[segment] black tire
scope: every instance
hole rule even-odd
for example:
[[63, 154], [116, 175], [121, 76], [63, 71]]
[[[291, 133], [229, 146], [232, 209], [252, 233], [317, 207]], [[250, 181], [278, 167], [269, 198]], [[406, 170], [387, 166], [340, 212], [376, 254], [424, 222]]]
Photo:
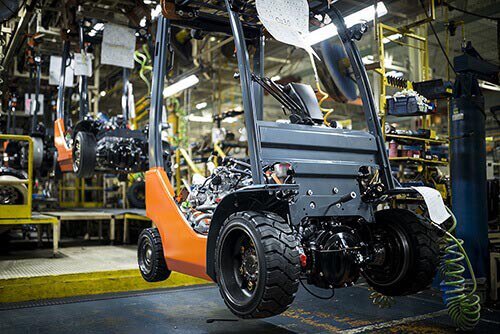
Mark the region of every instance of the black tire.
[[215, 262], [216, 278], [220, 293], [229, 309], [237, 316], [243, 318], [263, 318], [277, 315], [285, 311], [293, 301], [298, 288], [300, 271], [298, 242], [290, 226], [279, 216], [273, 213], [248, 211], [233, 214], [225, 220], [218, 236], [215, 254]]
[[170, 276], [171, 272], [167, 267], [164, 256], [161, 238], [157, 228], [149, 228], [143, 230], [139, 237], [138, 244], [138, 264], [142, 277], [148, 282], [157, 282], [166, 280]]
[[97, 145], [95, 136], [90, 133], [81, 131], [76, 134], [75, 139], [73, 145], [73, 169], [76, 175], [80, 178], [86, 178], [91, 177], [94, 173], [95, 166], [96, 162], [96, 145]]
[[429, 223], [410, 211], [401, 209], [390, 209], [376, 212], [375, 216], [376, 222], [372, 227], [372, 235], [381, 236], [379, 240], [385, 240], [386, 246], [383, 262], [376, 265], [369, 265], [364, 269], [363, 274], [369, 285], [378, 292], [388, 296], [401, 296], [413, 294], [429, 288], [436, 274], [439, 263], [439, 234]]
[[143, 181], [136, 181], [128, 188], [127, 193], [127, 199], [129, 203], [129, 204], [132, 208], [145, 209], [146, 206], [145, 201], [145, 182]]

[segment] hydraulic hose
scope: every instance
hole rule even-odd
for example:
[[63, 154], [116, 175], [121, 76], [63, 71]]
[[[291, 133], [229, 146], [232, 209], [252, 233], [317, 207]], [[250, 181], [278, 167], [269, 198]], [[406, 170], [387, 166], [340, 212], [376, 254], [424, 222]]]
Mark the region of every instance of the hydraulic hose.
[[[481, 308], [479, 296], [475, 293], [477, 289], [477, 283], [472, 266], [463, 246], [463, 240], [455, 238], [452, 233], [453, 233], [457, 224], [456, 218], [448, 207], [447, 210], [451, 216], [453, 224], [447, 232], [440, 226], [432, 222], [430, 223], [445, 234], [445, 239], [446, 245], [443, 249], [440, 265], [440, 274], [442, 278], [440, 285], [440, 289], [443, 295], [443, 300], [447, 308], [450, 317], [457, 328], [464, 331], [472, 330], [477, 324], [480, 318], [480, 312]], [[470, 274], [473, 285], [469, 292], [466, 287], [464, 275], [465, 269], [462, 262], [465, 262]]]
[[[447, 230], [443, 229], [440, 225], [430, 221], [431, 224], [445, 235], [444, 241], [445, 243], [442, 248], [439, 272], [442, 279], [440, 287], [443, 296], [443, 300], [447, 308], [449, 316], [454, 324], [459, 330], [468, 331], [473, 330], [479, 321], [481, 308], [479, 296], [476, 294], [477, 286], [477, 281], [470, 261], [463, 246], [464, 241], [453, 236], [457, 223], [456, 218], [450, 209], [446, 208], [452, 219], [452, 226]], [[372, 292], [369, 297], [373, 303], [381, 308], [386, 308], [391, 307], [394, 303], [394, 298], [376, 292]], [[463, 264], [464, 261], [470, 274], [472, 283], [472, 289], [466, 288], [466, 281], [463, 275], [466, 269]]]

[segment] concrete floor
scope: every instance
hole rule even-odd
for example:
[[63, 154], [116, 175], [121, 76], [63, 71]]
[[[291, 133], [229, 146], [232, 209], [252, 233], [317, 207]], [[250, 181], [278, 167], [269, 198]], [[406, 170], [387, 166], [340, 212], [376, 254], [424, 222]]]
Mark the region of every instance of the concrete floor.
[[61, 249], [58, 258], [52, 258], [52, 250], [42, 250], [18, 251], [14, 252], [10, 255], [0, 256], [0, 279], [22, 278], [71, 274], [116, 270], [124, 270], [137, 269], [137, 246], [133, 245], [129, 246], [103, 246], [81, 247], [70, 247]]
[[[363, 285], [345, 289], [338, 289], [334, 300], [319, 300], [300, 290], [295, 302], [290, 309], [280, 316], [262, 320], [238, 320], [225, 307], [217, 289], [214, 285], [199, 287], [194, 287], [133, 294], [134, 293], [107, 295], [47, 302], [43, 304], [20, 304], [0, 307], [0, 333], [131, 333], [249, 333], [346, 333], [350, 334], [361, 333], [456, 333], [438, 296], [426, 293], [415, 296], [398, 298], [396, 305], [389, 309], [380, 309], [372, 304], [368, 298], [370, 291]], [[475, 332], [480, 333], [500, 333], [500, 311], [483, 310], [483, 317]], [[215, 318], [220, 321], [209, 322]]]

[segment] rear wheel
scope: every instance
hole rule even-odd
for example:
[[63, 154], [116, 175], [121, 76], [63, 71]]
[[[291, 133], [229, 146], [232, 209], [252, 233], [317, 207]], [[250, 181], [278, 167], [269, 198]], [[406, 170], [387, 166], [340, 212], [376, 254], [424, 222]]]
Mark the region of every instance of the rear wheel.
[[136, 181], [128, 188], [127, 193], [127, 199], [131, 207], [140, 209], [144, 209], [145, 207], [145, 182], [143, 181]]
[[233, 214], [224, 222], [218, 237], [215, 258], [216, 277], [220, 292], [226, 304], [235, 315], [244, 318], [262, 318], [277, 315], [286, 310], [293, 301], [298, 288], [300, 271], [298, 242], [290, 226], [280, 217], [271, 213], [250, 211]]
[[138, 263], [141, 274], [144, 279], [149, 282], [165, 281], [170, 276], [171, 272], [167, 267], [163, 252], [161, 237], [157, 228], [149, 228], [144, 230], [143, 230], [139, 237], [138, 246]]
[[81, 178], [87, 178], [92, 176], [94, 172], [96, 160], [96, 139], [93, 134], [81, 131], [76, 134], [73, 149], [73, 169], [76, 175]]
[[379, 293], [390, 296], [397, 296], [413, 294], [426, 289], [430, 286], [436, 274], [439, 262], [439, 237], [437, 231], [428, 223], [411, 211], [399, 209], [378, 211], [375, 215], [376, 221], [371, 230], [376, 246], [378, 255], [376, 261], [364, 269], [363, 274], [370, 286]]

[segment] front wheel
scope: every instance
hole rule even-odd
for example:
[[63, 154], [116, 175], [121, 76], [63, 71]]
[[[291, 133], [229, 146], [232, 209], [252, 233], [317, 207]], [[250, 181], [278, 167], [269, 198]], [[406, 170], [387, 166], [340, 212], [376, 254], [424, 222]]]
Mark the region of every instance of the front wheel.
[[76, 175], [80, 178], [87, 178], [92, 176], [93, 174], [96, 162], [96, 145], [97, 145], [95, 136], [91, 133], [81, 131], [76, 134], [74, 143], [73, 152], [73, 169]]
[[439, 262], [439, 237], [437, 231], [428, 223], [411, 211], [399, 209], [390, 209], [376, 212], [375, 216], [376, 222], [371, 226], [371, 230], [377, 250], [375, 262], [364, 268], [363, 274], [370, 286], [379, 293], [390, 296], [410, 295], [426, 289], [430, 286], [436, 274]]
[[138, 246], [138, 264], [142, 277], [148, 282], [157, 282], [166, 280], [170, 276], [171, 272], [168, 268], [165, 260], [162, 246], [162, 242], [160, 234], [157, 228], [149, 228], [144, 230], [143, 230], [139, 237]]
[[236, 315], [242, 318], [263, 318], [277, 315], [286, 310], [293, 301], [298, 288], [300, 270], [298, 242], [289, 224], [281, 217], [272, 213], [247, 211], [233, 214], [224, 222], [217, 240], [215, 259], [216, 277], [220, 292], [228, 308]]

